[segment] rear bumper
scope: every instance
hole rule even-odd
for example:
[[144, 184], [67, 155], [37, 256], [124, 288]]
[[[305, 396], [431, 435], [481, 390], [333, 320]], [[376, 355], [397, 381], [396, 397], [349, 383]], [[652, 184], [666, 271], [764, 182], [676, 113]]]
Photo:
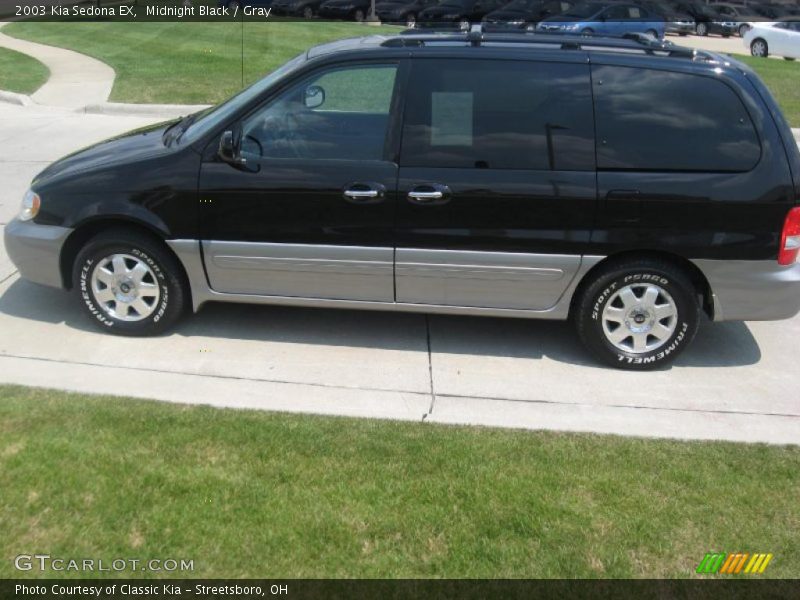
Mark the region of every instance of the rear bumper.
[[788, 266], [781, 266], [774, 261], [693, 260], [709, 281], [713, 297], [715, 321], [752, 320], [779, 320], [792, 318], [800, 312], [800, 263]]
[[4, 227], [4, 242], [7, 253], [22, 277], [33, 282], [54, 287], [63, 287], [63, 282], [60, 270], [60, 257], [63, 244], [73, 229], [56, 226], [40, 225], [30, 221], [24, 222], [15, 219]]

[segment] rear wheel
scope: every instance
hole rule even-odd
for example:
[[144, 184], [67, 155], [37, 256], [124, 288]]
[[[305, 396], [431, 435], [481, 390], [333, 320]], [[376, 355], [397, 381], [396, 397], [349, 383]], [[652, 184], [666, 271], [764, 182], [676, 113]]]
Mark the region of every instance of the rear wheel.
[[620, 368], [634, 370], [648, 370], [669, 364], [692, 340], [698, 328], [700, 310], [693, 284], [682, 271], [669, 263], [656, 260], [639, 260], [608, 265], [595, 275], [584, 289], [575, 306], [574, 317], [579, 336], [586, 347], [602, 362]]
[[760, 38], [756, 38], [758, 39], [753, 40], [750, 47], [751, 51], [751, 55], [755, 57], [768, 57], [768, 46], [766, 41]]
[[184, 311], [188, 297], [183, 284], [183, 271], [177, 260], [161, 242], [135, 231], [120, 229], [102, 233], [93, 238], [81, 249], [74, 263], [73, 278], [76, 292], [84, 311], [99, 328], [110, 333], [133, 336], [154, 335], [162, 332], [175, 323]]
[[708, 27], [706, 23], [702, 22], [696, 24], [696, 31], [697, 35], [702, 36], [707, 36], [708, 34]]

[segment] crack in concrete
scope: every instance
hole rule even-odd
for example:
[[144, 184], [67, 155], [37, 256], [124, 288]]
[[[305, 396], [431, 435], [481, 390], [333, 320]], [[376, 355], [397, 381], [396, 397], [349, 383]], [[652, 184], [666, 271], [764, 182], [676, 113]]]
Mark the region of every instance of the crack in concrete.
[[423, 423], [429, 415], [432, 414], [436, 400], [436, 396], [433, 377], [432, 362], [431, 337], [430, 320], [430, 316], [426, 314], [425, 317], [427, 354], [428, 362], [429, 379], [431, 403], [427, 412], [421, 416]]

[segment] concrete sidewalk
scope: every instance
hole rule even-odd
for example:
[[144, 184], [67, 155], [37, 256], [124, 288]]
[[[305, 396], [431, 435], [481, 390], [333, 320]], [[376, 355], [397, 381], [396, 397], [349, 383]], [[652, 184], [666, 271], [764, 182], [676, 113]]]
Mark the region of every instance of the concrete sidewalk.
[[40, 61], [50, 70], [50, 76], [46, 83], [30, 97], [33, 101], [41, 105], [76, 109], [91, 104], [98, 104], [106, 102], [111, 92], [115, 77], [115, 71], [103, 62], [73, 51], [17, 39], [6, 35], [0, 31], [0, 46], [26, 54]]
[[[598, 432], [642, 436], [800, 444], [800, 402], [797, 396], [797, 360], [794, 350], [800, 337], [800, 318], [776, 323], [703, 323], [698, 338], [672, 369], [651, 373], [630, 373], [600, 367], [585, 354], [570, 324], [557, 322], [212, 304], [182, 321], [171, 334], [149, 339], [121, 338], [97, 332], [84, 317], [73, 295], [22, 281], [0, 246], [0, 382], [218, 406], [522, 428]], [[4, 193], [0, 198], [0, 225], [16, 215], [21, 197], [34, 174], [53, 160], [86, 144], [151, 122], [142, 118], [90, 115], [68, 111], [0, 104], [0, 176]]]

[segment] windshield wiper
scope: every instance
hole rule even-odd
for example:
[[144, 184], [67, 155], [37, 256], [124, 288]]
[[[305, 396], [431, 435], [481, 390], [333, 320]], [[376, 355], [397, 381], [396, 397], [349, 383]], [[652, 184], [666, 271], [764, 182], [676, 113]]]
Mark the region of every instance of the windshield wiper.
[[181, 117], [169, 126], [167, 128], [163, 133], [162, 138], [166, 146], [170, 146], [174, 142], [179, 140], [181, 136], [195, 121], [197, 117], [197, 113], [190, 115]]

